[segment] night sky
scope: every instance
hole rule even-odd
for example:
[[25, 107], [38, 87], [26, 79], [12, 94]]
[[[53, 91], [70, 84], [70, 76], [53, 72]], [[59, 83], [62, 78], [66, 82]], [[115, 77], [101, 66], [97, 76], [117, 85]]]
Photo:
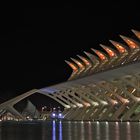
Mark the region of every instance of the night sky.
[[69, 76], [70, 76], [71, 70], [63, 60], [69, 60], [70, 57], [76, 57], [77, 54], [83, 55], [83, 51], [89, 51], [90, 53], [90, 48], [100, 49], [99, 44], [101, 43], [106, 45], [110, 45], [109, 39], [120, 41], [119, 34], [130, 36], [134, 36], [133, 35], [130, 30], [133, 29], [140, 30], [140, 9], [136, 3], [132, 3], [128, 4], [124, 3], [116, 3], [115, 2], [108, 4], [104, 5], [104, 3], [95, 4], [91, 5], [91, 4], [84, 5], [68, 3], [59, 5], [52, 6], [51, 8], [4, 8], [4, 10], [1, 10], [1, 14], [0, 51], [0, 99], [1, 101], [21, 94], [31, 89], [36, 88], [40, 88], [61, 82], [66, 81]]

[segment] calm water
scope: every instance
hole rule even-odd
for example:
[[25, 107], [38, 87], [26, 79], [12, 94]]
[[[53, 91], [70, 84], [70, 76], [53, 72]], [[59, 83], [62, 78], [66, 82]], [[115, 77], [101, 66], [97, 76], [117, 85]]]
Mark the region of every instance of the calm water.
[[140, 123], [138, 122], [118, 122], [94, 122], [86, 121], [88, 122], [76, 121], [58, 121], [60, 122], [53, 121], [49, 121], [47, 122], [8, 122], [0, 123], [0, 140], [140, 140]]

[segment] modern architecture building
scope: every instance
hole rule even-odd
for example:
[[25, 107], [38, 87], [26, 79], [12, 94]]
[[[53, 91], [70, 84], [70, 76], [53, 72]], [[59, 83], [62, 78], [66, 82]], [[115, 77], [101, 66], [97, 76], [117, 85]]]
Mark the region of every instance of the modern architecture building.
[[94, 53], [84, 52], [83, 56], [77, 55], [77, 58], [71, 58], [71, 60], [65, 62], [72, 68], [73, 72], [67, 81], [56, 85], [54, 85], [40, 89], [34, 89], [25, 93], [5, 102], [0, 105], [0, 110], [7, 110], [21, 119], [26, 119], [22, 114], [17, 111], [14, 107], [15, 104], [29, 96], [36, 93], [40, 93], [53, 99], [64, 107], [63, 115], [65, 119], [72, 120], [106, 120], [110, 121], [119, 120], [133, 120], [137, 121], [140, 120], [140, 58], [140, 46], [139, 42], [140, 36], [140, 32], [133, 30], [132, 31], [136, 37], [134, 39], [120, 35], [124, 43], [120, 43], [115, 41], [110, 40], [111, 45], [113, 46], [109, 47], [101, 44], [99, 45], [105, 50], [103, 51], [96, 50], [92, 48], [91, 51]]

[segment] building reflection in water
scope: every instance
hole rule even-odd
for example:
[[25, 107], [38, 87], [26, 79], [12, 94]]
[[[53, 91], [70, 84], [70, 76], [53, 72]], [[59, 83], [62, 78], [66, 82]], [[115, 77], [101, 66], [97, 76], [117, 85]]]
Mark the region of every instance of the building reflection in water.
[[89, 138], [87, 139], [92, 140], [92, 130], [91, 125], [91, 121], [89, 121], [88, 124], [88, 134]]
[[100, 131], [100, 124], [98, 120], [96, 123], [96, 139], [99, 140], [100, 140], [101, 136]]
[[[59, 140], [62, 140], [63, 138], [62, 132], [64, 132], [62, 131], [62, 121], [56, 122], [55, 120], [53, 120], [53, 126], [52, 126], [52, 140], [57, 140], [57, 136], [59, 136]], [[58, 125], [58, 131], [57, 131], [57, 125]], [[57, 134], [58, 134], [58, 135]]]
[[115, 122], [115, 140], [120, 140], [120, 134], [119, 127], [119, 123], [117, 122]]
[[62, 140], [62, 123], [63, 122], [59, 121], [59, 140]]
[[81, 122], [83, 121], [62, 121], [56, 120], [58, 121], [52, 120], [54, 121], [40, 122], [32, 122], [34, 121], [28, 122], [17, 122], [19, 123], [12, 122], [8, 122], [0, 123], [0, 140], [28, 140], [78, 140], [128, 140], [136, 140], [140, 139], [140, 123], [138, 122], [98, 122], [87, 121]]
[[108, 140], [109, 140], [109, 123], [107, 121], [105, 124], [105, 139]]
[[85, 140], [85, 132], [84, 123], [85, 122], [81, 121], [81, 136], [80, 134], [81, 140]]
[[[52, 126], [52, 140], [63, 140], [63, 138], [67, 138], [69, 140], [77, 139], [84, 140], [88, 139], [89, 140], [95, 139], [98, 140], [112, 140], [110, 139], [118, 140], [122, 140], [123, 138], [128, 140], [132, 140], [132, 131], [134, 134], [134, 130], [133, 132], [132, 129], [134, 126], [136, 127], [136, 125], [133, 124], [133, 125], [129, 122], [122, 122], [124, 123], [116, 122], [100, 122], [98, 121], [94, 122], [90, 121], [86, 122], [82, 121], [70, 121], [66, 122], [60, 121], [55, 121], [54, 119]], [[140, 123], [135, 123], [137, 124], [137, 130], [140, 130]], [[46, 128], [44, 128], [43, 131], [45, 133]], [[138, 133], [137, 135], [139, 135]]]
[[78, 136], [78, 124], [76, 120], [74, 123], [74, 138], [77, 138]]
[[131, 127], [130, 122], [127, 122], [126, 129], [127, 133], [126, 131], [127, 140], [131, 140]]
[[54, 119], [53, 121], [53, 125], [52, 136], [52, 140], [56, 140], [56, 123]]
[[139, 133], [140, 131], [140, 123], [139, 121], [138, 127]]
[[72, 140], [72, 131], [71, 133], [72, 130], [71, 125], [71, 121], [68, 121], [68, 139], [71, 140]]

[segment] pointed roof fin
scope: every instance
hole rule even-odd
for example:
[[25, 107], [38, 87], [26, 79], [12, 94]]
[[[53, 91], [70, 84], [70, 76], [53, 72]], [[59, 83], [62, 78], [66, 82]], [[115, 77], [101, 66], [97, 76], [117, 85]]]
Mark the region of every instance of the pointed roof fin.
[[100, 44], [101, 47], [107, 52], [110, 57], [112, 57], [116, 56], [116, 54], [113, 50], [108, 47], [104, 45]]
[[132, 39], [124, 36], [122, 35], [119, 36], [127, 43], [127, 44], [131, 49], [135, 49], [139, 47], [137, 43]]
[[91, 48], [91, 50], [95, 52], [101, 60], [105, 60], [106, 58], [106, 56], [101, 52], [95, 49]]

